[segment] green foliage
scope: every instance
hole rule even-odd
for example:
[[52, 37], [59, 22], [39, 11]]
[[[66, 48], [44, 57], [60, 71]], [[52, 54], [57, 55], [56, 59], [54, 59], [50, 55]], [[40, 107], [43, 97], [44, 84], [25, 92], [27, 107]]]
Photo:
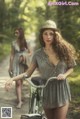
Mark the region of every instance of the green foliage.
[[79, 119], [80, 115], [80, 106], [79, 108], [80, 104], [80, 67], [78, 64], [75, 68], [73, 73], [71, 77], [69, 77], [69, 81], [70, 85], [71, 93], [72, 100], [70, 104], [69, 115], [69, 117], [73, 117], [73, 119], [77, 118], [78, 119]]
[[[76, 49], [80, 50], [80, 41], [79, 43], [80, 35], [80, 31], [79, 33], [80, 25], [80, 11], [79, 13], [80, 8], [78, 4], [78, 6], [72, 5], [74, 6], [70, 5], [72, 6], [68, 5], [69, 6], [64, 5], [62, 6], [57, 6], [57, 19], [58, 25], [61, 31], [64, 38], [73, 44], [76, 48]], [[75, 2], [80, 2], [78, 0]], [[58, 0], [59, 3], [61, 0]], [[69, 2], [69, 0], [65, 1], [68, 2]], [[71, 1], [74, 2], [76, 1]]]
[[10, 54], [10, 43], [4, 43], [6, 44], [2, 43], [4, 44], [0, 44], [0, 63], [4, 58], [5, 57]]

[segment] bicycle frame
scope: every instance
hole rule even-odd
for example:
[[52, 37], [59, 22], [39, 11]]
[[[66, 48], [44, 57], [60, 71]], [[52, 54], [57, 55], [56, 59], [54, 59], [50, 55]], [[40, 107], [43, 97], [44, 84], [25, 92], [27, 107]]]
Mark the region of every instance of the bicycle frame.
[[29, 113], [39, 113], [39, 106], [40, 108], [39, 104], [41, 99], [41, 95], [40, 92], [41, 94], [41, 89], [40, 88], [36, 88], [35, 90], [30, 93], [32, 93], [31, 96], [31, 102], [30, 106]]
[[[32, 97], [31, 97], [31, 105], [30, 105], [29, 114], [26, 115], [23, 115], [21, 116], [21, 119], [28, 119], [28, 118], [25, 118], [29, 116], [30, 113], [30, 116], [31, 116], [31, 114], [35, 116], [31, 118], [31, 119], [46, 119], [45, 115], [44, 114], [42, 109], [42, 102], [39, 101], [43, 101], [41, 99], [42, 98], [43, 89], [47, 86], [48, 83], [49, 83], [49, 81], [54, 80], [56, 79], [56, 77], [50, 77], [48, 80], [45, 80], [39, 77], [32, 77], [31, 79], [30, 78], [27, 78], [28, 83], [33, 87], [37, 89], [32, 93]], [[41, 82], [36, 82], [37, 81], [41, 80], [41, 79], [45, 81], [42, 83]], [[41, 103], [41, 110], [39, 109], [40, 107], [39, 103]], [[40, 96], [40, 99], [38, 100], [38, 97], [37, 97], [38, 95]], [[40, 114], [38, 115], [38, 118], [36, 118], [36, 114]], [[38, 84], [38, 85], [35, 84], [35, 81], [36, 83], [41, 83], [41, 84]], [[40, 95], [39, 95], [39, 90], [41, 90]], [[39, 110], [41, 111], [39, 112]], [[37, 79], [35, 80], [35, 79]], [[45, 82], [45, 83], [44, 82]], [[29, 119], [30, 119], [30, 118]]]
[[[51, 77], [47, 80], [45, 80], [47, 82], [45, 84], [37, 85], [35, 85], [28, 77], [27, 80], [31, 86], [35, 87], [36, 88], [45, 88], [49, 82], [50, 81], [58, 78], [56, 77]], [[33, 78], [35, 78], [34, 76]], [[37, 80], [39, 80], [38, 78]], [[41, 79], [43, 80], [45, 79]]]
[[[32, 93], [31, 102], [29, 113], [42, 113], [41, 106], [40, 108], [41, 104], [40, 106], [40, 101], [42, 101], [42, 99], [41, 99], [43, 94], [43, 88], [45, 88], [49, 82], [50, 81], [56, 79], [56, 77], [51, 77], [47, 80], [43, 79], [40, 77], [32, 77], [31, 79], [27, 79], [28, 83], [33, 87], [37, 89]], [[40, 100], [38, 100], [38, 96], [40, 99]], [[39, 92], [40, 89], [40, 94]], [[43, 82], [43, 80], [44, 80], [44, 81]], [[41, 103], [42, 103], [43, 102], [41, 102]]]

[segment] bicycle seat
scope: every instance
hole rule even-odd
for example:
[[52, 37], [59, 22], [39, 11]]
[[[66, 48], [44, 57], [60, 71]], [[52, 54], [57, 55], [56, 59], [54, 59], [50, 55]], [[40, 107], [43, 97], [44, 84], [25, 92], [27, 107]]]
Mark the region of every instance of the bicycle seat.
[[33, 84], [37, 86], [44, 85], [45, 85], [46, 81], [46, 79], [44, 79], [41, 77], [32, 77], [31, 80]]

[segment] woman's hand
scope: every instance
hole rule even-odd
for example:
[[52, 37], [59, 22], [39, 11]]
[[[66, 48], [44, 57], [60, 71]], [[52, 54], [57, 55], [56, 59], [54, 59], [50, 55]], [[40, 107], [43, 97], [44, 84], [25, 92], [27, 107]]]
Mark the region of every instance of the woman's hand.
[[6, 82], [5, 87], [6, 91], [9, 91], [12, 85], [13, 81], [14, 80], [10, 79]]
[[8, 72], [12, 72], [12, 67], [9, 67]]
[[66, 75], [64, 74], [60, 74], [57, 76], [57, 80], [62, 80], [66, 79]]
[[19, 59], [19, 62], [22, 63], [26, 63], [26, 57], [22, 55], [21, 55]]

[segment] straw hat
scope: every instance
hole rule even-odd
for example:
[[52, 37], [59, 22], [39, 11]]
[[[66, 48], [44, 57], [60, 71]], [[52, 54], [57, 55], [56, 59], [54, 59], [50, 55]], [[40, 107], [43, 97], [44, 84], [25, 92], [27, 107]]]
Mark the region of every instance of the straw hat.
[[57, 28], [57, 26], [55, 22], [51, 20], [47, 20], [43, 25], [41, 28], [42, 29], [50, 28], [56, 30]]

